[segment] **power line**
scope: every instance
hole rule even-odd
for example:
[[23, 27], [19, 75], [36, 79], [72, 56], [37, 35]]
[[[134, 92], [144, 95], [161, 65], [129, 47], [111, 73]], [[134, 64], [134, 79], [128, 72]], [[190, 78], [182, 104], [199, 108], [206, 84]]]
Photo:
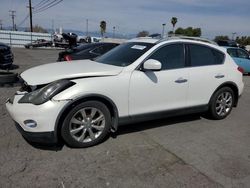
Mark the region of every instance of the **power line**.
[[41, 1], [37, 4], [33, 7], [35, 8], [38, 8], [42, 6], [51, 0], [43, 0]]
[[42, 7], [34, 11], [34, 13], [39, 13], [44, 11], [62, 2], [64, 0], [55, 0]]
[[16, 26], [19, 27], [24, 24], [25, 21], [29, 18], [29, 14], [27, 14], [25, 18]]
[[44, 11], [52, 7], [53, 7], [63, 1], [64, 0], [58, 0], [60, 1], [55, 0], [54, 1], [48, 4], [48, 5], [41, 8], [35, 11], [37, 12], [34, 13], [39, 13]]

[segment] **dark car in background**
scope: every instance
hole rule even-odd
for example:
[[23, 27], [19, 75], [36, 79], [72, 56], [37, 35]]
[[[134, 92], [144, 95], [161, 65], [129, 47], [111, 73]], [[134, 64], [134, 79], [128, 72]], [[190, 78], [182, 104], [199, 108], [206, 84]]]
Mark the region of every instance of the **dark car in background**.
[[245, 50], [240, 48], [232, 47], [226, 47], [227, 49], [228, 54], [233, 58], [235, 62], [239, 67], [243, 68], [245, 74], [250, 74], [250, 54]]
[[235, 41], [231, 40], [218, 40], [217, 43], [219, 46], [230, 47], [238, 47], [238, 45]]
[[14, 57], [10, 47], [7, 45], [3, 43], [0, 43], [0, 68], [7, 68], [11, 66], [13, 62]]
[[52, 46], [52, 41], [50, 41], [43, 39], [37, 39], [37, 40], [32, 42], [32, 43], [25, 44], [24, 47], [28, 49], [30, 48], [39, 47], [47, 47]]
[[106, 42], [99, 42], [101, 43], [97, 43], [83, 44], [76, 47], [74, 47], [70, 49], [66, 49], [66, 50], [59, 53], [58, 61], [68, 61], [75, 60], [88, 59], [92, 59], [104, 54], [105, 53], [109, 51], [120, 44], [116, 43]]

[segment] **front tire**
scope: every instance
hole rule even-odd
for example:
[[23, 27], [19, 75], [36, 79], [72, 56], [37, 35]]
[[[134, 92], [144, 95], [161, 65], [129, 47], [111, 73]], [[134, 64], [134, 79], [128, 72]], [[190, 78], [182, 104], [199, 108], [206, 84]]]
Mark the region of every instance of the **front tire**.
[[64, 121], [62, 126], [61, 133], [62, 137], [68, 146], [73, 147], [81, 148], [88, 147], [95, 145], [103, 141], [108, 135], [110, 131], [111, 127], [111, 116], [109, 111], [107, 107], [103, 103], [96, 101], [88, 101], [77, 105], [69, 112]]
[[234, 93], [232, 89], [228, 87], [223, 87], [214, 93], [210, 101], [209, 106], [209, 114], [212, 119], [214, 119], [218, 120], [226, 118], [230, 113], [233, 107], [235, 99]]

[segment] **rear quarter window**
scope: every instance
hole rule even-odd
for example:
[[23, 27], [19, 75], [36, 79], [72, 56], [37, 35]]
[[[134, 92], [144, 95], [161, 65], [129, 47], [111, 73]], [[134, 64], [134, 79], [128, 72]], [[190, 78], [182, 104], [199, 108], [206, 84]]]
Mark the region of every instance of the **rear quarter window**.
[[213, 48], [207, 46], [192, 44], [187, 45], [189, 46], [190, 61], [190, 65], [194, 67], [197, 66], [201, 66], [216, 65], [223, 64], [224, 62], [224, 54], [221, 52]]
[[237, 50], [235, 49], [230, 48], [228, 49], [227, 50], [228, 54], [232, 57], [237, 57]]

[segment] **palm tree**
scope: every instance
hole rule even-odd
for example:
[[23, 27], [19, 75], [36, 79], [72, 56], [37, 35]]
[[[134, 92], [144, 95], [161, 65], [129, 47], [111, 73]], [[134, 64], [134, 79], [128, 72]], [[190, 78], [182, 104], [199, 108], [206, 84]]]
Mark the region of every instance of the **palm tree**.
[[105, 21], [101, 21], [100, 24], [100, 31], [103, 39], [104, 36], [105, 31], [106, 33], [106, 22]]
[[172, 17], [171, 22], [173, 26], [173, 34], [175, 31], [175, 26], [178, 20], [176, 17]]

